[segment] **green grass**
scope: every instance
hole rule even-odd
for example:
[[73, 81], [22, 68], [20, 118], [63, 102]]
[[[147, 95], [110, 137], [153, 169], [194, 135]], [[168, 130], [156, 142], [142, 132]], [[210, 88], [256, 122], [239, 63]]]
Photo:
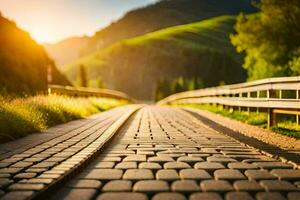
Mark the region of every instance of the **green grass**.
[[[122, 44], [133, 45], [144, 45], [150, 43], [154, 41], [158, 41], [162, 40], [180, 44], [185, 47], [194, 48], [201, 48], [205, 47], [216, 48], [220, 48], [220, 46], [233, 50], [235, 49], [229, 47], [231, 47], [229, 40], [229, 34], [233, 31], [233, 27], [236, 21], [236, 16], [221, 16], [218, 17], [189, 24], [171, 27], [155, 32], [131, 39], [126, 40], [122, 42]], [[237, 55], [235, 51], [231, 51], [232, 55]]]
[[229, 39], [229, 35], [234, 32], [233, 26], [236, 22], [236, 16], [222, 16], [218, 17], [184, 25], [182, 25], [171, 27], [130, 39], [124, 40], [111, 46], [107, 50], [107, 52], [114, 51], [123, 46], [140, 46], [144, 47], [150, 45], [157, 42], [160, 43], [161, 41], [170, 43], [174, 45], [182, 48], [186, 48], [198, 50], [209, 49], [217, 51], [221, 51], [220, 48], [225, 48], [229, 54], [238, 59], [240, 59], [234, 48], [231, 44]]
[[49, 96], [41, 95], [31, 97], [11, 99], [9, 98], [0, 97], [0, 142], [13, 140], [31, 133], [42, 131], [52, 126], [73, 120], [83, 118], [92, 114], [99, 112], [128, 103], [127, 101], [104, 98], [97, 98], [93, 97], [87, 98], [59, 96], [53, 95]]
[[[100, 75], [101, 76], [105, 67], [111, 68], [115, 64], [111, 61], [117, 60], [120, 55], [129, 55], [129, 52], [138, 52], [142, 55], [141, 51], [147, 51], [150, 55], [154, 54], [157, 60], [162, 59], [159, 57], [167, 55], [171, 56], [178, 60], [181, 55], [183, 50], [192, 51], [196, 53], [207, 52], [207, 51], [218, 52], [225, 55], [231, 56], [236, 62], [241, 63], [242, 61], [242, 56], [236, 53], [235, 49], [230, 42], [229, 35], [235, 31], [233, 27], [236, 22], [236, 16], [221, 16], [218, 17], [184, 25], [175, 26], [133, 38], [120, 41], [104, 49], [94, 52], [67, 65], [63, 66], [63, 71], [74, 84], [77, 76], [77, 67], [82, 64], [86, 66], [89, 74], [90, 78], [95, 78]], [[146, 66], [151, 68], [151, 62]], [[132, 59], [135, 60], [137, 58], [128, 56]], [[194, 65], [190, 63], [185, 65]], [[123, 59], [121, 63], [125, 63]]]
[[282, 123], [278, 123], [276, 127], [272, 127], [271, 129], [275, 132], [279, 133], [292, 137], [300, 139], [300, 126], [295, 124], [296, 123], [288, 122], [280, 122]]
[[[211, 105], [189, 104], [184, 104], [180, 105], [177, 106], [179, 106], [196, 108], [197, 109], [205, 110], [233, 119], [249, 124], [257, 126], [264, 128], [268, 128], [267, 127], [268, 116], [267, 113], [263, 113], [251, 112], [249, 113], [245, 111], [238, 111], [225, 109], [224, 110], [222, 106]], [[290, 122], [289, 119], [291, 119], [286, 117], [280, 116], [277, 117], [280, 122], [275, 126], [271, 127], [271, 130], [278, 133], [299, 139], [300, 137], [300, 126], [295, 123], [291, 120]]]

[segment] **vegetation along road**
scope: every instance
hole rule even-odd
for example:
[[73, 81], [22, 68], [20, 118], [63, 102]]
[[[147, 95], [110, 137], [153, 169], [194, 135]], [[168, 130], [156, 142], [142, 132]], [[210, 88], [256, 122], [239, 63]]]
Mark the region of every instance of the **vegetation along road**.
[[[299, 153], [288, 153], [288, 149], [282, 151], [282, 158], [267, 151], [273, 147], [263, 142], [255, 146], [240, 138], [238, 133], [230, 135], [207, 125], [204, 120], [179, 108], [160, 106], [126, 105], [93, 116], [84, 120], [75, 121], [49, 129], [49, 134], [41, 141], [37, 133], [1, 146], [0, 180], [2, 199], [46, 199], [83, 199], [155, 199], [223, 199], [300, 199], [299, 184], [300, 179], [299, 160]], [[298, 162], [292, 162], [288, 158], [296, 158]], [[57, 130], [61, 130], [58, 137]]]

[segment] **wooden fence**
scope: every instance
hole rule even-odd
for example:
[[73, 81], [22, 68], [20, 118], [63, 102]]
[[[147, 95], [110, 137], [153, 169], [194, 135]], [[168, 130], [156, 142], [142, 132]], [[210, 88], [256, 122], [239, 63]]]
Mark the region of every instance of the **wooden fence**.
[[133, 99], [126, 94], [121, 92], [107, 89], [88, 88], [82, 87], [60, 86], [62, 85], [49, 85], [48, 88], [48, 93], [51, 94], [66, 95], [70, 96], [87, 97], [104, 97], [111, 98], [122, 99], [130, 101], [134, 101]]
[[222, 105], [229, 108], [242, 110], [246, 108], [249, 112], [254, 109], [258, 111], [268, 111], [268, 126], [270, 127], [276, 124], [276, 114], [296, 115], [296, 123], [300, 124], [300, 76], [295, 77], [288, 77], [272, 78], [238, 84], [228, 85], [197, 90], [178, 93], [170, 96], [158, 102], [158, 104], [187, 104], [191, 103], [196, 104], [213, 104]]

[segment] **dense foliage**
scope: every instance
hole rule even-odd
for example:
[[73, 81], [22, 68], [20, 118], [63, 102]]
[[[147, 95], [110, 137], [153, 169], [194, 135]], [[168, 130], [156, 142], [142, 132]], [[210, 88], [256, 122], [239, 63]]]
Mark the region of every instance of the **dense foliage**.
[[[234, 16], [224, 16], [185, 25], [172, 27], [117, 43], [106, 49], [102, 50], [83, 58], [72, 64], [66, 67], [66, 73], [72, 82], [77, 80], [76, 70], [82, 63], [86, 66], [88, 74], [88, 79], [92, 80], [102, 76], [106, 86], [112, 88], [123, 91], [136, 98], [141, 99], [154, 99], [158, 94], [160, 98], [178, 90], [173, 89], [182, 87], [187, 90], [187, 86], [172, 86], [176, 80], [181, 78], [189, 80], [197, 79], [202, 87], [207, 87], [227, 83], [225, 84], [240, 82], [245, 80], [245, 73], [241, 66], [242, 58], [236, 53], [234, 48], [230, 43], [229, 34], [233, 32], [233, 27], [236, 21]], [[184, 85], [191, 85], [190, 83]]]
[[300, 0], [261, 0], [260, 4], [257, 5], [261, 12], [254, 15], [239, 15], [236, 26], [235, 26], [237, 33], [231, 37], [233, 43], [239, 52], [245, 52], [246, 54], [244, 65], [248, 72], [249, 80], [259, 79], [268, 77], [283, 76], [300, 75]]
[[45, 90], [47, 86], [47, 67], [52, 65], [53, 83], [68, 84], [68, 82], [65, 77], [58, 72], [53, 63], [49, 58], [42, 47], [35, 43], [27, 33], [19, 29], [16, 24], [6, 19], [0, 15], [0, 86], [0, 93], [18, 94], [25, 93], [33, 93], [37, 91]]
[[186, 78], [180, 77], [169, 82], [165, 80], [161, 81], [158, 82], [157, 85], [156, 89], [155, 100], [158, 101], [172, 94], [182, 92], [189, 90], [194, 90], [203, 88], [203, 81], [197, 76], [192, 77], [194, 78]]

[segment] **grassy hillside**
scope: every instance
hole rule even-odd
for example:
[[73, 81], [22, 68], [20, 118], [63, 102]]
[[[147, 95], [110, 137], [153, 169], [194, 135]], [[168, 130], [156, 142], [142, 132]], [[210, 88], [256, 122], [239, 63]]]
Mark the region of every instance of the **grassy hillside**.
[[31, 39], [30, 35], [17, 27], [15, 23], [6, 19], [0, 15], [0, 79], [0, 93], [12, 93], [16, 94], [27, 93], [33, 93], [41, 90], [45, 90], [47, 86], [47, 66], [51, 65], [53, 74], [53, 83], [63, 84], [67, 84], [69, 83], [65, 77], [61, 74], [58, 71], [54, 66], [53, 62], [47, 55], [42, 46], [38, 45], [35, 41]]
[[124, 17], [102, 30], [96, 33], [95, 36], [90, 39], [85, 51], [88, 52], [93, 52], [94, 50], [103, 48], [121, 40], [131, 38], [172, 26], [185, 24], [223, 15], [235, 15], [241, 12], [254, 12], [255, 10], [251, 4], [251, 0], [164, 0], [152, 5], [129, 12]]
[[[92, 37], [87, 39], [87, 44], [83, 46], [81, 42], [74, 41], [73, 46], [66, 45], [67, 41], [64, 41], [54, 46], [50, 49], [46, 45], [46, 49], [59, 65], [62, 61], [70, 63], [74, 61], [73, 57], [69, 57], [69, 53], [78, 55], [78, 49], [81, 49], [81, 53], [87, 55], [97, 50], [102, 49], [122, 40], [139, 36], [173, 26], [186, 24], [223, 15], [235, 15], [241, 12], [249, 13], [257, 11], [251, 4], [252, 0], [163, 0], [151, 5], [137, 9], [129, 12], [121, 18], [105, 28], [99, 31]], [[64, 52], [60, 50], [64, 48]]]
[[241, 59], [236, 53], [229, 40], [229, 34], [233, 32], [233, 26], [236, 20], [236, 16], [222, 16], [211, 19], [186, 25], [172, 27], [131, 39], [121, 41], [105, 49], [85, 57], [67, 66], [65, 72], [72, 81], [76, 80], [76, 74], [78, 66], [83, 63], [87, 68], [89, 79], [95, 79], [99, 76], [103, 77], [106, 85], [112, 88], [123, 91], [136, 98], [141, 99], [154, 99], [157, 88], [161, 82], [170, 82], [179, 77], [183, 77], [187, 79], [197, 78], [201, 81], [202, 87], [212, 86], [226, 83], [226, 84], [244, 81], [245, 77], [245, 73], [241, 66]]
[[88, 40], [88, 37], [73, 37], [62, 41], [55, 44], [45, 44], [43, 45], [50, 57], [54, 59], [58, 67], [62, 66], [76, 59], [81, 56], [80, 55], [81, 49], [85, 46]]

